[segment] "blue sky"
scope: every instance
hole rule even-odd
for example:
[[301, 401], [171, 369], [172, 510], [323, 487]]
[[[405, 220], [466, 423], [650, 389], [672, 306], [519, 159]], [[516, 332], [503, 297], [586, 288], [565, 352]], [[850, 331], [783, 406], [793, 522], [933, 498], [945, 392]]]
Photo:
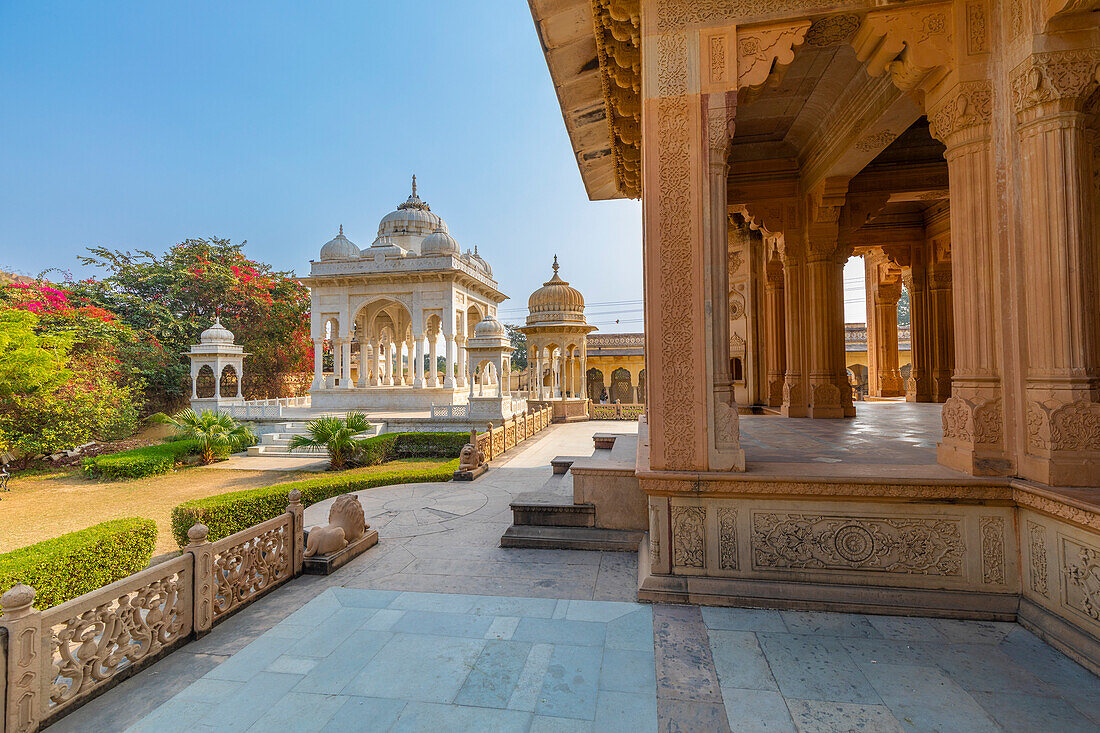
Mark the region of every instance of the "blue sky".
[[586, 294], [591, 320], [604, 331], [641, 330], [641, 221], [638, 201], [588, 202], [525, 0], [354, 2], [41, 3], [6, 0], [0, 6], [0, 268], [32, 275], [55, 265], [86, 276], [74, 259], [89, 246], [160, 250], [190, 236], [219, 236], [248, 241], [248, 254], [300, 274], [340, 224], [360, 247], [372, 242], [379, 218], [408, 196], [409, 176], [416, 172], [421, 193], [464, 247], [478, 245], [510, 299], [501, 306], [507, 320], [522, 317], [527, 295], [549, 277], [551, 256], [558, 253], [564, 277]]

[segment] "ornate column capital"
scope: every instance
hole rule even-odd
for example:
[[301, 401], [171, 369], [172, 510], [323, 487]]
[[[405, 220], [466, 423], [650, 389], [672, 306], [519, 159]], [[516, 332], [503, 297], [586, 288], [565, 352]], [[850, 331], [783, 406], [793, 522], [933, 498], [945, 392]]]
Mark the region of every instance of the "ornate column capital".
[[1100, 81], [1100, 49], [1081, 49], [1064, 51], [1033, 53], [1011, 72], [1012, 103], [1019, 121], [1024, 122], [1051, 112], [1068, 111], [1080, 111], [1088, 95]]
[[949, 147], [976, 139], [983, 139], [989, 137], [989, 129], [992, 116], [992, 102], [993, 94], [991, 82], [987, 80], [958, 83], [939, 99], [928, 115], [930, 134]]

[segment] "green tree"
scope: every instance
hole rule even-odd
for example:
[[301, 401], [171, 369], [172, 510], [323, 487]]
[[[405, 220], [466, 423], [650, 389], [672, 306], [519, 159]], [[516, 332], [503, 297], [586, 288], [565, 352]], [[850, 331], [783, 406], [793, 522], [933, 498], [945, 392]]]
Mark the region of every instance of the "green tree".
[[52, 335], [39, 335], [35, 329], [39, 320], [38, 316], [29, 311], [10, 308], [0, 308], [0, 400], [50, 390], [66, 382], [71, 375], [65, 367], [70, 346], [66, 339]]
[[323, 417], [312, 420], [307, 424], [307, 434], [292, 435], [289, 445], [291, 451], [304, 448], [313, 449], [324, 448], [327, 452], [332, 470], [338, 470], [358, 463], [367, 439], [356, 437], [369, 430], [371, 426], [364, 414], [356, 412], [349, 412], [345, 419], [334, 417]]
[[219, 316], [249, 353], [245, 388], [250, 396], [282, 396], [279, 375], [312, 370], [312, 343], [309, 337], [309, 291], [294, 279], [293, 273], [276, 271], [267, 264], [248, 258], [243, 251], [244, 243], [234, 244], [226, 239], [189, 239], [172, 247], [161, 256], [145, 250], [130, 252], [99, 247], [90, 249], [89, 256], [79, 258], [81, 263], [105, 270], [105, 278], [77, 283], [75, 293], [89, 302], [115, 314], [137, 332], [154, 336], [168, 357], [163, 367], [149, 380], [153, 392], [166, 401], [185, 398], [189, 368], [181, 354], [197, 341], [199, 334]]
[[524, 369], [528, 366], [527, 347], [527, 339], [526, 334], [518, 330], [517, 326], [505, 323], [505, 327], [509, 336], [513, 351], [511, 355], [511, 366], [513, 370], [520, 370]]
[[179, 436], [199, 440], [201, 447], [200, 461], [204, 465], [213, 463], [218, 453], [237, 452], [246, 446], [255, 442], [256, 436], [248, 427], [239, 423], [226, 412], [205, 410], [198, 414], [193, 409], [185, 409], [170, 417], [162, 414], [157, 416], [157, 421], [177, 427]]
[[908, 288], [903, 287], [898, 303], [897, 310], [898, 327], [906, 327], [910, 326], [910, 294]]

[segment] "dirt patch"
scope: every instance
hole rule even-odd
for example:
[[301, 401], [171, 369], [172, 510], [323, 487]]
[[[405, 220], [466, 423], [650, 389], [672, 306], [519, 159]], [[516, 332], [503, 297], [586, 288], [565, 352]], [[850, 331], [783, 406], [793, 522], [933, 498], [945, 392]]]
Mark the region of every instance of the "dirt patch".
[[[158, 538], [155, 554], [178, 550], [171, 533], [170, 514], [172, 507], [186, 500], [239, 490], [273, 485], [301, 479], [336, 475], [332, 473], [270, 471], [225, 470], [214, 467], [195, 467], [178, 470], [169, 474], [122, 482], [102, 482], [85, 479], [81, 473], [66, 473], [44, 476], [14, 477], [9, 483], [10, 492], [0, 494], [0, 552], [5, 552], [115, 518], [138, 516], [153, 519], [158, 525]], [[435, 459], [413, 459], [353, 470], [356, 474], [407, 468], [430, 468], [446, 463]]]

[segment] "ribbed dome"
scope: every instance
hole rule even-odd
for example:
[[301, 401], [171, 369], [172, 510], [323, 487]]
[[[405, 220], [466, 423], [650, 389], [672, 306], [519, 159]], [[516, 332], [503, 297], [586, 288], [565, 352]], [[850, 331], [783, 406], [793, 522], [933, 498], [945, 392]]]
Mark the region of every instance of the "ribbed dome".
[[484, 273], [490, 277], [492, 277], [493, 273], [492, 269], [488, 262], [479, 255], [477, 249], [476, 245], [471, 259], [481, 268]]
[[508, 338], [506, 329], [493, 315], [487, 315], [484, 319], [478, 322], [474, 330], [474, 338]]
[[320, 254], [320, 260], [329, 260], [352, 259], [360, 256], [360, 251], [358, 247], [344, 236], [341, 224], [339, 234], [321, 247]]
[[458, 242], [442, 228], [438, 228], [421, 242], [421, 255], [459, 255], [461, 251]]
[[415, 175], [413, 177], [412, 192], [406, 201], [398, 206], [396, 210], [383, 217], [380, 222], [377, 235], [380, 240], [392, 235], [411, 235], [427, 236], [439, 229], [447, 231], [446, 225], [440, 217], [430, 211], [430, 206], [417, 195]]
[[558, 272], [559, 267], [555, 254], [552, 278], [530, 296], [529, 301], [530, 320], [547, 320], [540, 314], [559, 314], [562, 320], [583, 320], [584, 300], [581, 293], [559, 277]]
[[200, 336], [200, 344], [233, 344], [234, 340], [234, 334], [224, 327], [220, 322], [220, 318], [216, 318], [214, 324], [209, 328], [203, 331]]

